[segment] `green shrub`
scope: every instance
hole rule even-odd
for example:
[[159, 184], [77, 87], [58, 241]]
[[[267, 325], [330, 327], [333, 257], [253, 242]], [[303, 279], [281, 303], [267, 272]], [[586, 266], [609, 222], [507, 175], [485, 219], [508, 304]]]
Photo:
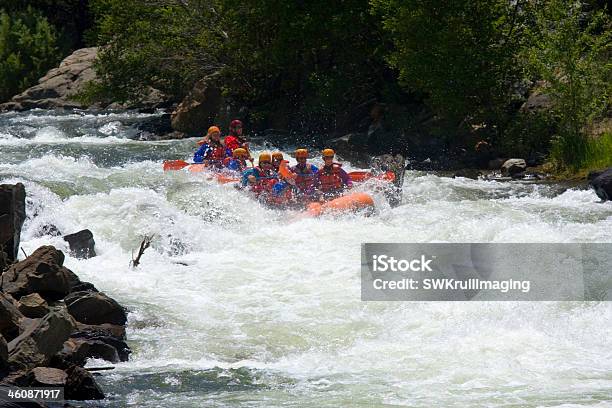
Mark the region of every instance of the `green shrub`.
[[0, 101], [5, 101], [21, 91], [32, 85], [51, 68], [58, 63], [61, 57], [57, 43], [57, 32], [41, 13], [29, 7], [23, 12], [8, 13], [0, 9]]

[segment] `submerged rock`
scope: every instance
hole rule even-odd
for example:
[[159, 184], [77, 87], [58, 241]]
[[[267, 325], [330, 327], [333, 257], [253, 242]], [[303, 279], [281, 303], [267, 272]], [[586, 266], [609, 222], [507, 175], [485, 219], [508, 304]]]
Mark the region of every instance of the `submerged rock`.
[[87, 259], [96, 256], [95, 247], [95, 241], [93, 237], [93, 233], [88, 229], [86, 229], [81, 231], [71, 234], [63, 236], [64, 240], [68, 242], [70, 249], [72, 255], [80, 259]]

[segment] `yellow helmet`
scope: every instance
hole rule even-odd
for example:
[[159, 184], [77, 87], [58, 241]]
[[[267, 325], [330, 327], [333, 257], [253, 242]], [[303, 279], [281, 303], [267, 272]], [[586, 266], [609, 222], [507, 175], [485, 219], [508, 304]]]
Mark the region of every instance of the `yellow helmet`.
[[265, 152], [260, 154], [258, 159], [260, 164], [263, 162], [267, 162], [270, 163], [271, 161], [271, 157], [270, 153]]
[[284, 158], [282, 152], [278, 152], [274, 152], [271, 157], [272, 157], [273, 160], [283, 160]]
[[210, 135], [216, 132], [221, 133], [220, 128], [216, 126], [210, 126], [208, 130], [207, 135]]
[[237, 148], [233, 150], [232, 155], [234, 158], [247, 157], [248, 157], [248, 155], [247, 151], [243, 148]]
[[308, 158], [308, 150], [306, 149], [301, 148], [296, 150], [295, 151], [295, 158]]
[[322, 157], [332, 157], [332, 159], [335, 155], [335, 151], [333, 149], [327, 148], [322, 151]]

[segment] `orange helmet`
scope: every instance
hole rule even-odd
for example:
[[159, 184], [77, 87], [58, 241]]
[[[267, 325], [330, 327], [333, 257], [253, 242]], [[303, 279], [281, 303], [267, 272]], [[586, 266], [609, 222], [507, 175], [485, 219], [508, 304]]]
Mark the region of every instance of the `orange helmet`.
[[260, 164], [263, 162], [267, 162], [270, 163], [271, 161], [271, 157], [270, 153], [265, 152], [260, 154], [258, 159]]
[[221, 132], [219, 127], [215, 126], [210, 126], [207, 133], [207, 136], [209, 136], [214, 133], [216, 132], [220, 134]]
[[274, 152], [271, 157], [272, 157], [273, 160], [283, 160], [284, 158], [282, 152]]
[[322, 157], [332, 157], [332, 159], [335, 155], [335, 151], [333, 149], [327, 148], [322, 151]]
[[296, 150], [295, 151], [295, 158], [308, 158], [308, 150], [306, 149], [301, 148]]
[[247, 151], [243, 148], [237, 148], [233, 150], [232, 155], [235, 158], [244, 158], [248, 157], [248, 155]]

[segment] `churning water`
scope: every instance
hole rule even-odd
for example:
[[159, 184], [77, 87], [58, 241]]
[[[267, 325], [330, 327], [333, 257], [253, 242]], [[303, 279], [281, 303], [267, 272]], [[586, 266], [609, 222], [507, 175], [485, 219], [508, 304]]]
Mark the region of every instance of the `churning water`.
[[[360, 243], [367, 242], [612, 242], [612, 203], [599, 204], [594, 192], [551, 185], [530, 185], [446, 178], [408, 171], [403, 189], [403, 205], [393, 209], [377, 196], [378, 213], [368, 218], [358, 215], [312, 219], [264, 208], [243, 193], [187, 172], [163, 173], [162, 159], [187, 159], [195, 147], [194, 140], [143, 142], [134, 140], [134, 124], [147, 115], [130, 113], [70, 114], [36, 111], [0, 115], [0, 182], [26, 184], [28, 217], [22, 236], [22, 245], [27, 254], [45, 243], [67, 250], [65, 241], [52, 234], [51, 224], [64, 234], [88, 228], [95, 234], [97, 257], [85, 261], [67, 257], [66, 265], [129, 308], [128, 339], [134, 352], [129, 362], [121, 363], [97, 379], [109, 397], [100, 405], [111, 407], [392, 407], [469, 407], [612, 406], [612, 305], [608, 303], [556, 302], [443, 303], [367, 302], [360, 301]], [[157, 234], [154, 242], [135, 271], [128, 263], [144, 234]], [[95, 360], [89, 365], [109, 365]]]

